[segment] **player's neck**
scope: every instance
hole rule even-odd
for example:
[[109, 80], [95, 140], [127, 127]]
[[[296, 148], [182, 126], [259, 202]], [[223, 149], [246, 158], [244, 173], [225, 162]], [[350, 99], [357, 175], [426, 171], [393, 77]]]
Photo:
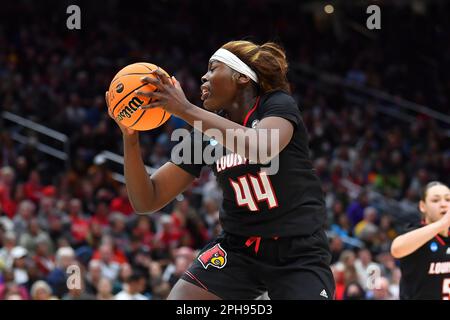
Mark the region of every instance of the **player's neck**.
[[256, 92], [251, 89], [240, 91], [242, 92], [238, 94], [237, 98], [227, 111], [228, 116], [230, 120], [242, 124], [245, 118], [248, 113], [253, 107], [256, 101]]

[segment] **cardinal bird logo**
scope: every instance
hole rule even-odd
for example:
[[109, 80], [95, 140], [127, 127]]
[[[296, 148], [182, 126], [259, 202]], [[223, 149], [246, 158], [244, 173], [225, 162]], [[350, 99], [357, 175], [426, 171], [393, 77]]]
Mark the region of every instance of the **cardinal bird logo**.
[[227, 254], [225, 250], [219, 245], [221, 244], [217, 244], [200, 254], [198, 258], [204, 268], [206, 269], [210, 266], [212, 266], [216, 268], [221, 269], [226, 265], [227, 261]]

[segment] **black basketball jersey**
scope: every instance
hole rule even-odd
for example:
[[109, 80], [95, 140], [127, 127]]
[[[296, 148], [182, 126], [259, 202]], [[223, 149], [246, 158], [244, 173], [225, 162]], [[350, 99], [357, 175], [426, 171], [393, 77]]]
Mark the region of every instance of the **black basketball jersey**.
[[[314, 170], [309, 157], [308, 136], [295, 100], [285, 92], [277, 91], [261, 96], [246, 116], [243, 125], [247, 127], [255, 127], [258, 121], [270, 116], [280, 117], [289, 120], [295, 128], [290, 143], [278, 155], [279, 164], [277, 173], [269, 174], [265, 171], [270, 165], [253, 164], [243, 157], [237, 154], [226, 152], [221, 156], [216, 156], [214, 162], [209, 165], [216, 176], [218, 184], [223, 192], [223, 200], [220, 212], [220, 220], [224, 230], [229, 233], [245, 236], [271, 237], [284, 236], [307, 236], [312, 234], [324, 225], [325, 216], [324, 197], [320, 182]], [[195, 134], [193, 130], [188, 143], [183, 140], [180, 144], [190, 143], [192, 149], [195, 143], [202, 143], [203, 149], [215, 142], [207, 137], [201, 142], [197, 140], [204, 135]], [[199, 177], [201, 169], [206, 163], [198, 164], [175, 163], [192, 175]], [[222, 145], [215, 146], [224, 150]]]
[[[402, 274], [400, 285], [400, 299], [408, 300], [412, 299], [429, 300], [449, 300], [450, 296], [450, 237], [442, 237], [436, 234], [436, 236], [410, 255], [400, 259], [400, 266]], [[411, 231], [420, 227], [420, 225], [409, 229]]]

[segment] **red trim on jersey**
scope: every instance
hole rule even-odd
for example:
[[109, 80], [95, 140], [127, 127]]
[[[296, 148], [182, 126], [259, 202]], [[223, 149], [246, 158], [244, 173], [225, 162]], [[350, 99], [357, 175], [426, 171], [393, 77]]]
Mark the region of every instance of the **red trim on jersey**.
[[195, 281], [204, 289], [208, 291], [209, 291], [207, 287], [199, 280], [188, 270], [186, 270], [185, 273]]
[[440, 244], [444, 246], [445, 244], [444, 240], [438, 235], [435, 236], [435, 237]]
[[259, 95], [256, 100], [254, 105], [250, 111], [249, 111], [244, 119], [243, 126], [246, 126], [249, 118], [256, 109], [258, 107], [260, 98]]
[[[438, 233], [435, 237], [438, 242], [442, 245], [445, 246], [446, 244], [444, 240], [443, 240], [439, 234]], [[423, 225], [427, 225], [424, 219], [423, 221], [422, 219], [421, 224]], [[450, 231], [450, 228], [449, 229]]]
[[255, 243], [255, 254], [257, 254], [258, 253], [261, 240], [261, 237], [257, 237], [256, 236], [248, 238], [246, 242], [245, 243], [246, 246], [249, 247], [254, 243]]

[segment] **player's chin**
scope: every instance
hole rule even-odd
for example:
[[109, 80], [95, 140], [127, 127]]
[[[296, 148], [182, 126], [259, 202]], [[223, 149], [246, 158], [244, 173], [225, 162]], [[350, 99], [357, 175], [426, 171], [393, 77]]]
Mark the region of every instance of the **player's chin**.
[[203, 107], [207, 110], [213, 112], [219, 111], [221, 109], [220, 106], [217, 106], [219, 105], [213, 102], [215, 101], [209, 98], [206, 98], [203, 102]]

